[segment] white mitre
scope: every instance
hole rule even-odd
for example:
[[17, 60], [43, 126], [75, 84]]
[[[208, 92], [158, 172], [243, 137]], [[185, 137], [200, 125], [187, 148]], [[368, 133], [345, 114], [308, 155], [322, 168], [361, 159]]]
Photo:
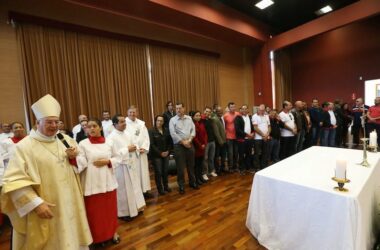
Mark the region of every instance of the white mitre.
[[38, 120], [39, 120], [46, 117], [52, 116], [59, 117], [60, 115], [61, 109], [60, 105], [56, 99], [52, 96], [49, 94], [47, 94], [32, 105], [31, 107], [37, 119]]

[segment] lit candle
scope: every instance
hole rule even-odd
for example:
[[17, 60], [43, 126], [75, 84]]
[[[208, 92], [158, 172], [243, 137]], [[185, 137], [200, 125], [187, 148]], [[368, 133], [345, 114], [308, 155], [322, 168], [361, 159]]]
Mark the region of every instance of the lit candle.
[[346, 173], [347, 161], [342, 159], [338, 159], [336, 162], [335, 177], [339, 179], [346, 179]]
[[377, 145], [377, 135], [376, 131], [374, 131], [370, 133], [370, 137], [369, 146], [372, 147], [376, 147]]

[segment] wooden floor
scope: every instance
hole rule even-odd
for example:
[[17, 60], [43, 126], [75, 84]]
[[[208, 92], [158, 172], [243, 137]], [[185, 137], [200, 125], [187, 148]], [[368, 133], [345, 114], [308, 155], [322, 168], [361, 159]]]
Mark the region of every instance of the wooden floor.
[[[250, 233], [245, 225], [246, 216], [253, 175], [249, 174], [242, 176], [236, 173], [215, 177], [206, 184], [202, 185], [200, 190], [196, 190], [186, 187], [186, 192], [183, 196], [178, 194], [176, 181], [175, 177], [170, 178], [170, 185], [173, 189], [172, 193], [162, 196], [157, 196], [157, 191], [153, 189], [154, 198], [147, 200], [147, 206], [144, 213], [130, 222], [119, 221], [120, 223], [118, 231], [121, 237], [121, 242], [117, 245], [108, 244], [104, 249], [248, 249], [252, 250], [259, 249], [264, 249]], [[0, 249], [9, 249], [10, 228], [6, 227], [0, 237]]]

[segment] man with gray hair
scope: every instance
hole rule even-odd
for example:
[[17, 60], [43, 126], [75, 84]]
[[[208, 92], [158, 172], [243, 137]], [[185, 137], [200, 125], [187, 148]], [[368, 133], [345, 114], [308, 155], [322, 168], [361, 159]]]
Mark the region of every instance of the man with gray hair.
[[13, 226], [13, 249], [87, 249], [92, 240], [90, 230], [88, 225], [81, 186], [75, 160], [78, 153], [75, 141], [66, 135], [62, 135], [63, 139], [72, 147], [67, 148], [57, 137], [58, 125], [61, 108], [58, 102], [50, 95], [46, 95], [32, 105], [32, 109], [37, 119], [36, 129], [31, 131], [30, 135], [26, 137], [16, 145], [15, 153], [9, 164], [3, 179], [3, 185], [1, 199], [2, 211], [9, 216]]
[[78, 119], [79, 123], [73, 127], [72, 131], [73, 135], [73, 138], [76, 139], [77, 134], [80, 132], [82, 127], [81, 126], [81, 122], [84, 121], [88, 121], [88, 119], [86, 115], [82, 114], [78, 116]]
[[268, 166], [268, 158], [269, 144], [271, 128], [270, 123], [269, 116], [265, 112], [265, 105], [261, 104], [256, 114], [253, 115], [252, 119], [252, 123], [254, 127], [255, 132], [254, 143], [254, 150], [255, 154], [254, 159], [254, 166], [256, 170], [260, 170]]
[[303, 148], [304, 141], [307, 127], [307, 123], [305, 115], [303, 109], [303, 102], [301, 101], [296, 101], [295, 103], [295, 107], [292, 113], [295, 119], [295, 123], [297, 127], [297, 133], [295, 137], [295, 141], [294, 150], [295, 153], [300, 152]]
[[282, 160], [294, 154], [294, 141], [295, 136], [297, 133], [297, 127], [295, 123], [293, 114], [289, 111], [292, 109], [292, 105], [293, 104], [288, 101], [284, 101], [283, 104], [283, 109], [280, 113], [279, 116], [284, 125], [281, 129], [280, 146], [280, 159]]
[[136, 150], [135, 153], [137, 157], [134, 162], [135, 168], [139, 170], [138, 173], [139, 179], [140, 177], [141, 188], [145, 198], [150, 198], [154, 197], [150, 193], [151, 188], [150, 179], [148, 158], [148, 154], [150, 146], [150, 140], [148, 131], [145, 125], [145, 122], [137, 118], [138, 116], [138, 110], [135, 105], [131, 105], [128, 109], [128, 115], [125, 120], [127, 125], [125, 130], [128, 135], [131, 139], [132, 144], [136, 146]]

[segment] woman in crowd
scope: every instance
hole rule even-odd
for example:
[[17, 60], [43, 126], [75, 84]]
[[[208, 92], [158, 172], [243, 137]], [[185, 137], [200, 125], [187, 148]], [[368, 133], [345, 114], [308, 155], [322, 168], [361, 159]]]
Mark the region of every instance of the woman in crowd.
[[63, 121], [61, 120], [59, 120], [58, 125], [59, 133], [65, 134], [72, 138], [73, 138], [73, 134], [72, 131], [69, 130], [65, 128], [65, 125]]
[[8, 163], [14, 152], [15, 145], [25, 137], [25, 129], [23, 124], [19, 122], [15, 122], [11, 124], [11, 130], [13, 134], [13, 137], [9, 138], [6, 139], [0, 142], [0, 146], [1, 158], [3, 159], [5, 168], [7, 167]]
[[111, 239], [116, 244], [120, 242], [119, 237], [116, 231], [118, 225], [117, 218], [117, 198], [116, 193], [117, 183], [113, 168], [116, 164], [115, 159], [111, 159], [112, 153], [112, 146], [106, 143], [105, 139], [102, 135], [102, 127], [101, 122], [97, 119], [90, 119], [87, 125], [88, 133], [88, 138], [83, 140], [79, 144], [79, 152], [77, 159], [78, 170], [81, 174], [81, 179], [83, 190], [87, 216], [94, 244], [103, 243]]
[[154, 127], [149, 130], [150, 143], [150, 147], [149, 154], [154, 166], [155, 178], [157, 189], [160, 195], [163, 195], [167, 192], [172, 192], [168, 185], [168, 168], [170, 151], [172, 148], [172, 140], [168, 129], [164, 127], [164, 117], [161, 115], [157, 115], [155, 118]]
[[195, 127], [196, 131], [196, 135], [193, 140], [193, 141], [195, 148], [195, 173], [196, 181], [198, 185], [202, 185], [206, 181], [202, 176], [204, 153], [205, 155], [205, 149], [208, 142], [208, 138], [207, 133], [204, 122], [205, 121], [201, 119], [201, 113], [198, 111], [192, 111], [188, 114], [192, 117]]

